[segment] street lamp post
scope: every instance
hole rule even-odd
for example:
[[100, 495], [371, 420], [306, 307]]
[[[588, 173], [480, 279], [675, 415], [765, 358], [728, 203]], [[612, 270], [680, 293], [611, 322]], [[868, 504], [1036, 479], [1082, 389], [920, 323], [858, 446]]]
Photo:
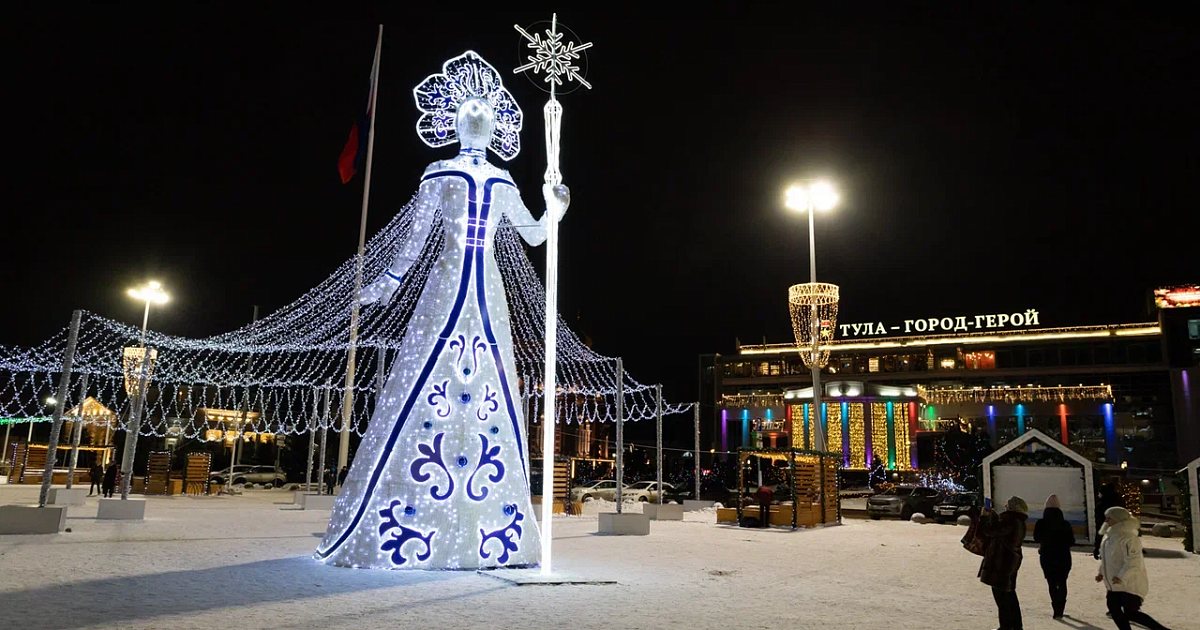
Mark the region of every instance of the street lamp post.
[[[791, 187], [786, 191], [786, 206], [795, 211], [808, 213], [810, 273], [810, 283], [816, 284], [815, 241], [815, 211], [832, 209], [838, 201], [838, 195], [829, 183], [822, 181], [800, 183]], [[810, 330], [811, 334], [812, 354], [810, 363], [812, 386], [812, 416], [814, 443], [813, 450], [826, 451], [825, 431], [821, 423], [821, 406], [820, 359], [819, 349], [821, 325], [819, 320], [817, 304], [813, 304], [811, 308]]]
[[169, 296], [163, 291], [160, 283], [156, 281], [151, 281], [142, 287], [129, 289], [128, 293], [131, 297], [145, 302], [143, 322], [141, 333], [141, 347], [145, 347], [149, 311], [151, 303], [158, 304], [164, 304], [169, 300]]

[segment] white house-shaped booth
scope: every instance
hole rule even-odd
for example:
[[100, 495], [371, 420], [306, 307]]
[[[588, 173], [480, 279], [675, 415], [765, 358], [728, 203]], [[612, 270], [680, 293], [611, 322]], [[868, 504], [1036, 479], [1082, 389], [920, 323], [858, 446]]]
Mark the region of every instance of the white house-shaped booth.
[[1080, 534], [1086, 532], [1088, 542], [1094, 542], [1097, 529], [1095, 518], [1095, 493], [1092, 462], [1036, 428], [1031, 430], [986, 457], [982, 462], [984, 494], [999, 510], [1011, 496], [1020, 496], [1029, 505], [1029, 521], [1028, 536], [1032, 536], [1034, 522], [1041, 518], [1046, 499], [1053, 493], [1058, 496], [1065, 517]]

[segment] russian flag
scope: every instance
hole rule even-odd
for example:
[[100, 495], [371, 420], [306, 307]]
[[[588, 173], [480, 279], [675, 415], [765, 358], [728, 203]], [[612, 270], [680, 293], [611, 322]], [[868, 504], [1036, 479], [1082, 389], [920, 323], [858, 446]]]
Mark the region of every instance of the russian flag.
[[370, 87], [365, 112], [351, 129], [348, 139], [342, 151], [338, 161], [338, 170], [343, 184], [349, 182], [363, 164], [366, 158], [373, 119], [376, 100], [382, 31], [381, 27], [370, 78]]

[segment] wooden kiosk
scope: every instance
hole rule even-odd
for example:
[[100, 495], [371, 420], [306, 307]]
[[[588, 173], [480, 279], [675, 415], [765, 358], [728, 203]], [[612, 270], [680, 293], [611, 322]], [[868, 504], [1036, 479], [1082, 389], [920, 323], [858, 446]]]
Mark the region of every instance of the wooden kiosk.
[[746, 501], [745, 488], [745, 464], [753, 457], [776, 461], [786, 461], [790, 472], [787, 476], [790, 496], [776, 497], [779, 502], [770, 506], [768, 520], [770, 525], [796, 527], [808, 527], [841, 522], [839, 494], [840, 486], [838, 471], [842, 461], [842, 454], [798, 449], [765, 449], [739, 448], [738, 453], [738, 498], [736, 507], [718, 509], [717, 523], [740, 523]]

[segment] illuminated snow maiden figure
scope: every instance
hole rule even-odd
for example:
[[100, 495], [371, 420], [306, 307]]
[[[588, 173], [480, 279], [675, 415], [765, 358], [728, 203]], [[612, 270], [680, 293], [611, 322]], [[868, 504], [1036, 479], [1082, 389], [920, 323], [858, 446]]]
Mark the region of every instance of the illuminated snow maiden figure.
[[[523, 406], [518, 391], [506, 296], [492, 248], [497, 226], [505, 216], [530, 245], [539, 245], [545, 238], [544, 220], [534, 221], [507, 172], [487, 162], [488, 147], [506, 161], [518, 155], [522, 114], [493, 67], [471, 51], [445, 62], [442, 74], [431, 75], [413, 90], [421, 115], [417, 127], [421, 139], [433, 147], [459, 142], [459, 156], [431, 164], [423, 174], [410, 235], [390, 269], [362, 292], [361, 302], [387, 304], [431, 235], [443, 233], [431, 224], [437, 219], [443, 223], [445, 243], [429, 275], [383, 393], [334, 508], [316, 558], [341, 566], [410, 569], [449, 569], [537, 565], [540, 559], [540, 538], [530, 499]], [[544, 188], [549, 215], [561, 218], [569, 200], [565, 186]]]

